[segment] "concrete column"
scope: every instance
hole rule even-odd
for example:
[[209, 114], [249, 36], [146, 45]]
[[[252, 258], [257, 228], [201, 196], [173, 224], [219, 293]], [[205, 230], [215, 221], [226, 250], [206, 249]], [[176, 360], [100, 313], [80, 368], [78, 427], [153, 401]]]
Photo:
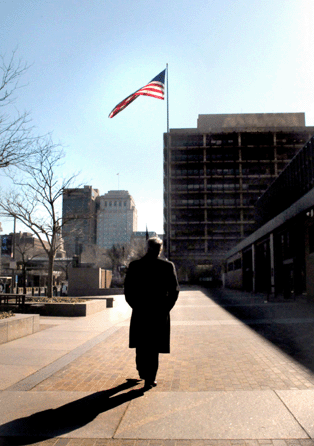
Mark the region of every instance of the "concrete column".
[[241, 133], [238, 133], [238, 146], [239, 144], [238, 155], [239, 175], [238, 174], [239, 184], [239, 196], [241, 209], [240, 212], [240, 229], [241, 237], [244, 237], [244, 215], [242, 205], [243, 207], [243, 187], [242, 166], [242, 162], [241, 164], [242, 159], [241, 140]]
[[270, 242], [270, 267], [271, 269], [270, 292], [273, 297], [275, 293], [275, 279], [274, 270], [275, 266], [274, 259], [274, 236], [272, 232], [270, 235], [269, 244]]
[[204, 244], [205, 242], [204, 250], [207, 255], [208, 249], [208, 237], [207, 226], [208, 228], [207, 221], [207, 188], [206, 167], [206, 134], [204, 134], [203, 137], [203, 147], [204, 145], [203, 154], [203, 168], [204, 180], [203, 184], [204, 190], [203, 194], [204, 202], [204, 216], [205, 228], [205, 232], [204, 237], [205, 235]]
[[276, 134], [275, 132], [273, 136], [274, 150], [274, 170], [275, 176], [278, 176], [278, 168], [277, 151], [277, 141]]
[[253, 292], [254, 294], [256, 290], [255, 277], [255, 245], [253, 242], [252, 247], [252, 282]]

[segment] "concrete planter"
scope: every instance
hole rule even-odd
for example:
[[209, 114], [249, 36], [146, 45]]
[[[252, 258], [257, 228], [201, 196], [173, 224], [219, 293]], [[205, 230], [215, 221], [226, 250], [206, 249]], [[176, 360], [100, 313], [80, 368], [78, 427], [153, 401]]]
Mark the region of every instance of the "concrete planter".
[[68, 293], [68, 297], [80, 297], [84, 298], [87, 296], [91, 297], [91, 296], [95, 297], [104, 296], [119, 295], [123, 295], [124, 293], [124, 288], [109, 288], [107, 289], [98, 289], [90, 290], [87, 292], [83, 293], [79, 291], [77, 291], [74, 293]]
[[39, 331], [39, 314], [15, 314], [15, 316], [0, 320], [0, 344], [1, 344], [23, 337], [34, 333]]
[[27, 302], [25, 305], [27, 313], [28, 312], [40, 314], [42, 316], [55, 316], [74, 317], [87, 316], [104, 310], [107, 308], [113, 307], [113, 298], [111, 297], [101, 299], [96, 299], [88, 300], [84, 302], [76, 303], [49, 303], [45, 302], [41, 303], [33, 303]]

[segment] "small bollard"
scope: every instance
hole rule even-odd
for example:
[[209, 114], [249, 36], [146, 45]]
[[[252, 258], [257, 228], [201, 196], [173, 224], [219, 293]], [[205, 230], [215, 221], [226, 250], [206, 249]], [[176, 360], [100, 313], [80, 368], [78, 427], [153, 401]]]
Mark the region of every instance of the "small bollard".
[[111, 298], [106, 298], [106, 308], [112, 308], [113, 306], [113, 300], [115, 299]]

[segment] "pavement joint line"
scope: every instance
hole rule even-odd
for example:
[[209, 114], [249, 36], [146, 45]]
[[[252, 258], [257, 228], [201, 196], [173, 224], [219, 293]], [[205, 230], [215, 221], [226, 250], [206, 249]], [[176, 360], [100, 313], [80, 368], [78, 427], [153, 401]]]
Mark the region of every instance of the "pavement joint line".
[[[194, 320], [183, 321], [175, 320], [171, 321], [172, 326], [229, 326], [231, 325], [238, 326], [249, 325], [247, 326], [256, 325], [262, 325], [275, 323], [278, 324], [295, 324], [314, 323], [314, 318], [292, 318], [274, 319], [270, 318], [264, 319], [239, 319], [235, 317], [231, 319], [221, 320], [192, 321]], [[125, 327], [129, 326], [129, 322], [122, 322], [118, 324], [121, 327]]]
[[6, 391], [29, 391], [40, 383], [54, 374], [69, 364], [92, 348], [100, 343], [105, 340], [117, 331], [121, 329], [121, 327], [117, 325], [111, 327], [97, 336], [87, 341], [78, 347], [51, 363], [29, 376], [3, 390]]
[[118, 423], [117, 424], [117, 425], [112, 435], [112, 439], [115, 439], [115, 437], [120, 427], [122, 422], [125, 417], [127, 411], [131, 403], [131, 401], [130, 401], [125, 405], [125, 409]]
[[275, 323], [282, 324], [289, 324], [308, 323], [312, 323], [314, 322], [314, 318], [289, 318], [275, 319], [270, 318], [266, 319], [253, 319], [251, 320], [239, 319], [246, 324], [250, 325], [261, 324]]
[[291, 307], [296, 306], [296, 302], [277, 302], [263, 301], [265, 302], [261, 302], [245, 303], [246, 302], [240, 303], [233, 303], [219, 304], [217, 303], [218, 306], [223, 308], [234, 307], [280, 307]]
[[311, 435], [299, 421], [297, 418], [289, 408], [288, 406], [280, 396], [277, 390], [275, 389], [274, 388], [274, 392], [282, 403], [286, 408], [287, 410], [299, 425], [300, 427], [305, 433], [309, 438], [310, 439], [311, 439]]

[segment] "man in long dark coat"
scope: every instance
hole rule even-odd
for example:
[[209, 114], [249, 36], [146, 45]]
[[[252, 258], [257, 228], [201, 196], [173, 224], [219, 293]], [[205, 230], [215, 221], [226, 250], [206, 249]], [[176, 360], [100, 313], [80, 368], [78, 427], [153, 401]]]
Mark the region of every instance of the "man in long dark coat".
[[129, 337], [129, 348], [136, 348], [136, 365], [140, 378], [145, 380], [145, 388], [151, 388], [158, 384], [155, 380], [159, 363], [159, 353], [170, 353], [170, 312], [178, 298], [179, 288], [174, 264], [167, 260], [159, 258], [162, 248], [162, 240], [157, 237], [151, 237], [147, 243], [147, 254], [140, 259], [130, 263], [125, 280], [124, 291], [126, 300], [132, 309]]

